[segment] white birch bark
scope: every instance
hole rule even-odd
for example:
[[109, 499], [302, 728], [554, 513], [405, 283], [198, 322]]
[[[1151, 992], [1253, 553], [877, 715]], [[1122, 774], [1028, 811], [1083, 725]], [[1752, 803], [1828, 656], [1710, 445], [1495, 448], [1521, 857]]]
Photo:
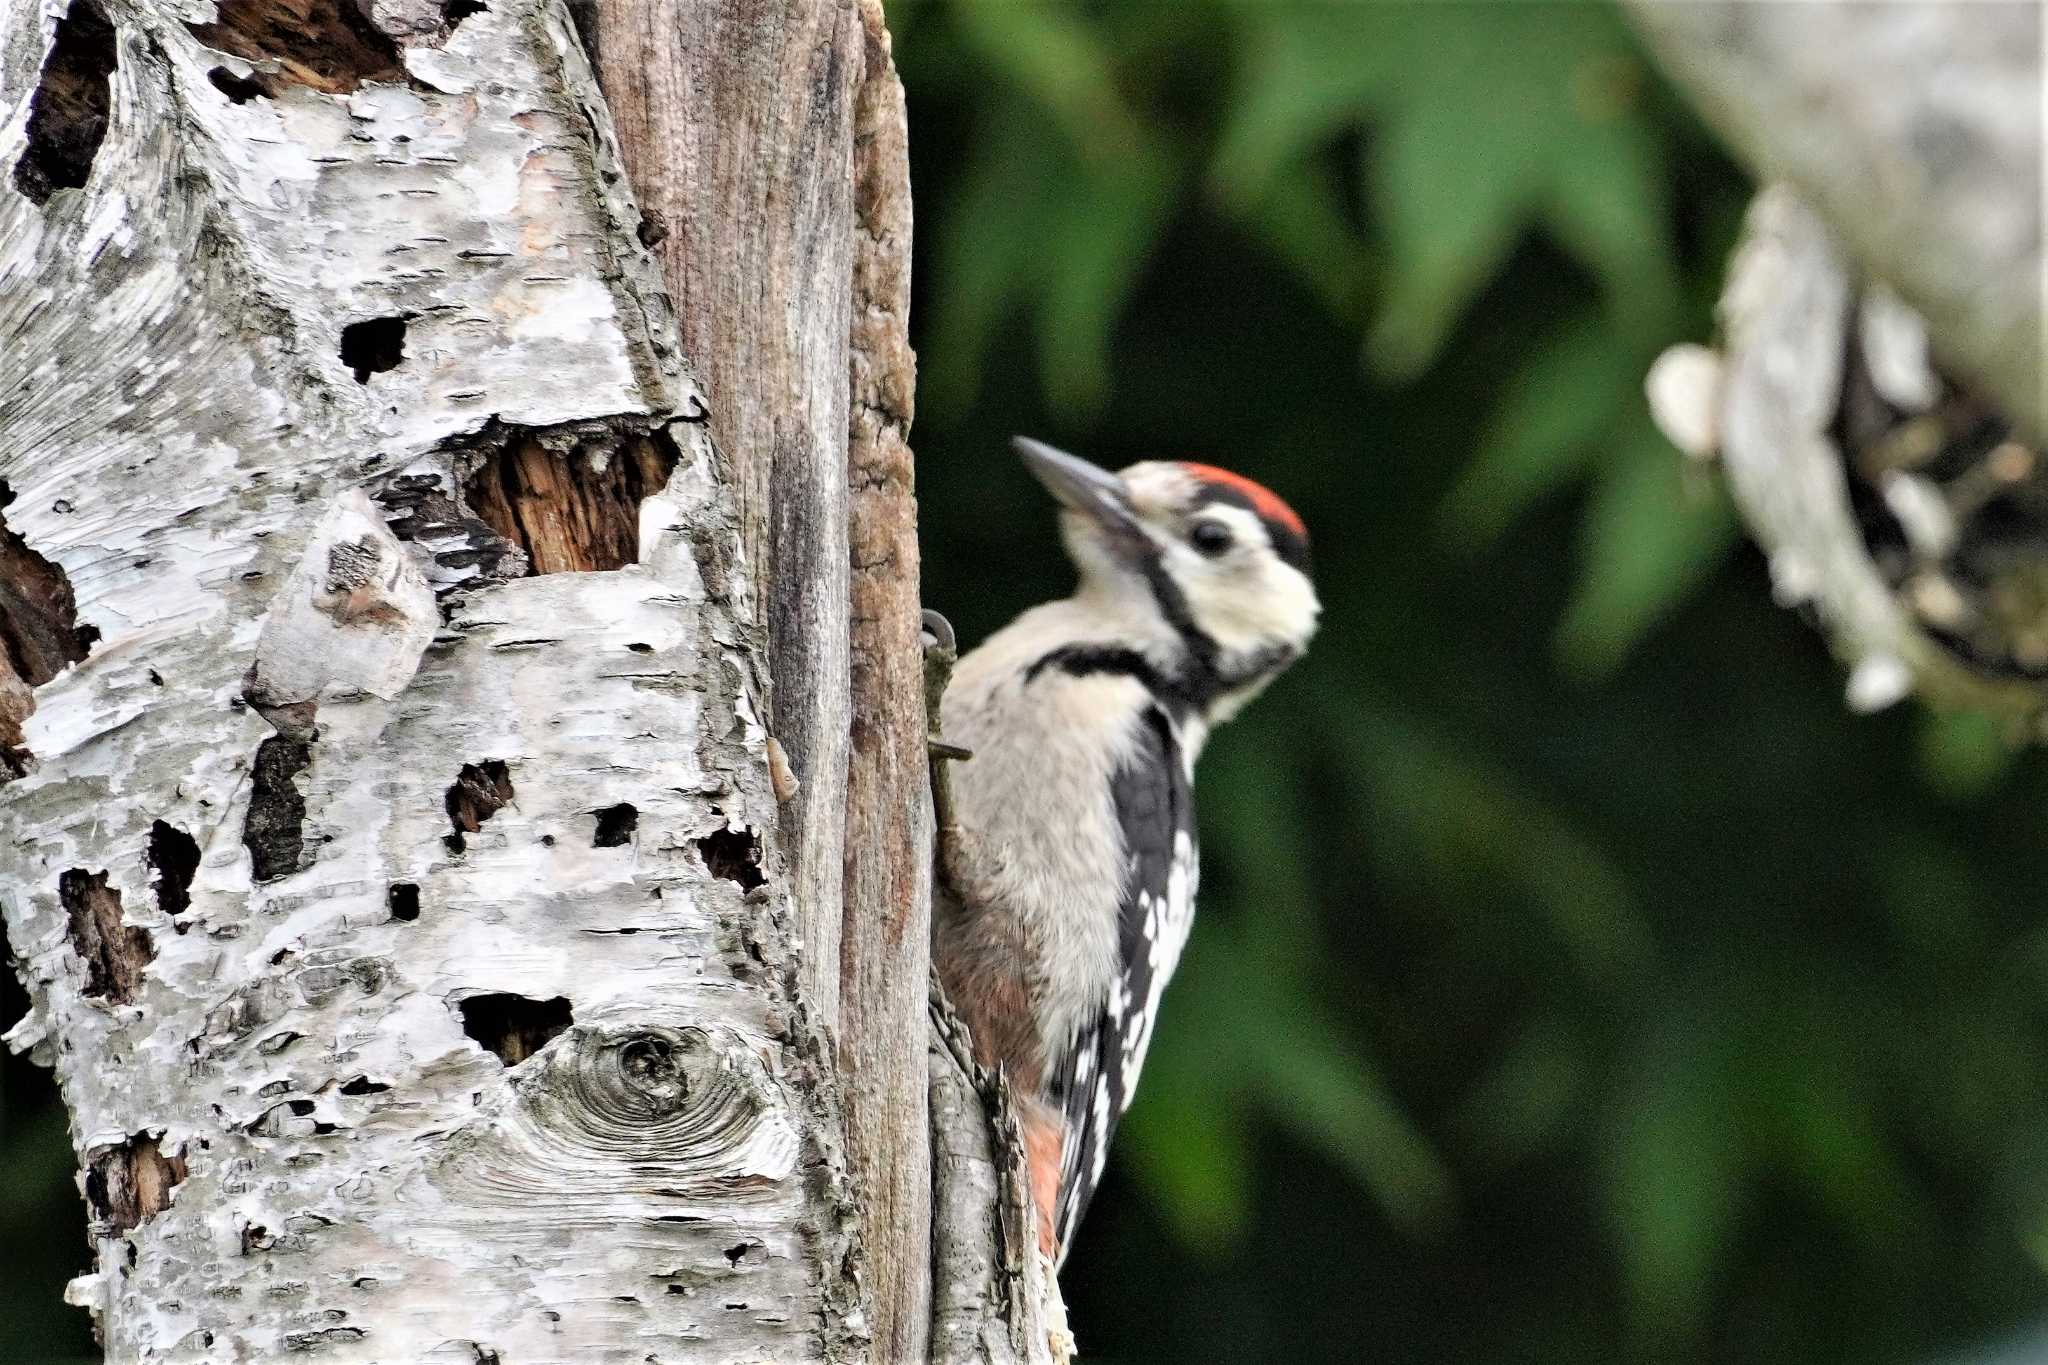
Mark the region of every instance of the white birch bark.
[[[103, 0], [116, 37], [105, 134], [81, 186], [34, 195], [0, 185], [0, 467], [7, 529], [69, 578], [78, 622], [100, 632], [84, 659], [35, 688], [22, 777], [0, 789], [0, 906], [33, 1006], [8, 1037], [57, 1068], [93, 1206], [100, 1269], [75, 1284], [116, 1360], [576, 1361], [849, 1359], [863, 1350], [829, 1052], [802, 1009], [757, 706], [756, 635], [734, 512], [639, 224], [589, 68], [556, 0], [452, 6], [379, 0], [373, 29], [343, 5], [275, 5], [349, 28], [317, 53], [271, 52], [207, 0]], [[0, 169], [34, 149], [37, 94], [64, 5], [10, 0], [0, 35]], [[468, 515], [461, 490], [476, 477], [542, 542], [624, 540], [616, 568], [517, 576], [529, 557]]]

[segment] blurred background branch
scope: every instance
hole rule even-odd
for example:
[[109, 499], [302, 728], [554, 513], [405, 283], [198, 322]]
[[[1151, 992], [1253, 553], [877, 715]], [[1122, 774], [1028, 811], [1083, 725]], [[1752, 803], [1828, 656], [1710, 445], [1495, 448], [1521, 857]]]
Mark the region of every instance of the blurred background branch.
[[1760, 4], [1739, 0], [1624, 0], [1625, 8], [1667, 70], [1759, 173], [1795, 184], [1871, 274], [1888, 282], [1925, 317], [1941, 354], [1970, 374], [2037, 440], [2048, 433], [2048, 378], [2043, 371], [2042, 149], [2042, 7], [2033, 0], [1991, 0], [1963, 5], [1869, 0], [1860, 3]]

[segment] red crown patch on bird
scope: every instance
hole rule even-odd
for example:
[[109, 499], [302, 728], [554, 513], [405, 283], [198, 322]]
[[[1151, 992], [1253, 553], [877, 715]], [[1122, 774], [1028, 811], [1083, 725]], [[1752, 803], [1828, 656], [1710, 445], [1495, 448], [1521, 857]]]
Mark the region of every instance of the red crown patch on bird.
[[1308, 561], [1308, 536], [1304, 522], [1291, 506], [1270, 489], [1252, 479], [1223, 468], [1198, 462], [1182, 461], [1180, 466], [1215, 495], [1246, 506], [1266, 524], [1276, 550], [1283, 559], [1306, 572]]

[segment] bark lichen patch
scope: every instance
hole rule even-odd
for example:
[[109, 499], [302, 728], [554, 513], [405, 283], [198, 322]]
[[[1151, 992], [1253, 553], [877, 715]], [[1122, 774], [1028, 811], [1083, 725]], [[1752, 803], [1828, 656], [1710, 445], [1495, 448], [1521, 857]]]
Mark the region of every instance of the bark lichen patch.
[[187, 25], [195, 37], [210, 47], [276, 69], [276, 80], [330, 94], [348, 94], [366, 82], [404, 83], [408, 80], [396, 42], [367, 19], [366, 8], [350, 0], [218, 0], [216, 19], [213, 23]]
[[252, 858], [252, 876], [256, 882], [267, 882], [291, 875], [301, 868], [304, 848], [303, 827], [307, 804], [294, 779], [311, 763], [311, 744], [280, 734], [265, 739], [257, 750], [253, 765], [251, 799], [245, 819], [243, 841]]
[[85, 1179], [85, 1191], [96, 1236], [121, 1237], [170, 1205], [172, 1189], [187, 1177], [187, 1164], [182, 1156], [165, 1155], [156, 1135], [141, 1132], [121, 1143], [96, 1149], [89, 1155]]
[[[155, 892], [158, 908], [175, 921], [190, 907], [189, 889], [199, 865], [201, 853], [197, 842], [188, 833], [158, 819], [151, 826], [146, 855], [148, 864], [156, 875]], [[190, 926], [178, 921], [174, 926], [182, 934]]]
[[746, 892], [766, 885], [766, 878], [761, 869], [761, 849], [758, 836], [751, 828], [743, 827], [737, 829], [727, 825], [693, 841], [712, 875], [737, 884]]
[[533, 574], [615, 570], [638, 560], [640, 503], [665, 486], [678, 458], [672, 442], [660, 432], [623, 432], [598, 425], [581, 429], [494, 429], [484, 433], [485, 458], [465, 482], [464, 497], [477, 516], [505, 539], [526, 552]]
[[490, 993], [465, 997], [457, 1003], [465, 1034], [498, 1057], [508, 1067], [526, 1060], [574, 1022], [571, 1001], [559, 996], [543, 1000], [507, 993]]
[[369, 318], [346, 324], [340, 332], [339, 355], [343, 365], [350, 369], [359, 384], [367, 384], [370, 375], [394, 370], [405, 358], [404, 348], [409, 320], [413, 314]]
[[22, 746], [23, 724], [33, 709], [32, 689], [49, 681], [70, 664], [83, 660], [100, 632], [77, 622], [73, 589], [63, 569], [31, 548], [7, 524], [4, 512], [15, 496], [5, 481], [0, 481], [0, 783], [25, 773], [30, 756]]
[[88, 997], [103, 998], [115, 1004], [131, 1003], [138, 991], [146, 964], [156, 955], [153, 942], [146, 930], [123, 923], [121, 893], [109, 886], [106, 871], [91, 873], [75, 867], [60, 874], [58, 886], [60, 901], [67, 914], [70, 941], [86, 967], [87, 983], [83, 993]]
[[637, 827], [638, 810], [627, 802], [596, 811], [596, 827], [593, 842], [595, 847], [617, 847], [629, 844]]
[[479, 764], [464, 764], [455, 782], [447, 789], [445, 806], [453, 831], [442, 840], [451, 852], [460, 853], [466, 850], [466, 835], [478, 832], [482, 824], [513, 799], [514, 791], [506, 762], [492, 759]]
[[13, 184], [20, 194], [43, 206], [57, 189], [83, 187], [107, 129], [111, 106], [110, 77], [117, 65], [116, 31], [94, 0], [74, 0], [57, 27], [54, 42], [42, 71], [26, 126], [26, 146], [13, 169]]

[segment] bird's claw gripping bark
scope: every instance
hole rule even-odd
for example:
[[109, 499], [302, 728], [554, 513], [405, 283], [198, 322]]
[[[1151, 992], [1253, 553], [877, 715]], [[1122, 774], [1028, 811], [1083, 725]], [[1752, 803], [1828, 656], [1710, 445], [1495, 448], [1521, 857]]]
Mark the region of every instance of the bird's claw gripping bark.
[[936, 862], [940, 880], [963, 904], [987, 904], [986, 859], [977, 838], [959, 824], [951, 787], [949, 763], [971, 759], [972, 750], [949, 743], [940, 734], [941, 701], [958, 657], [956, 632], [944, 615], [926, 608], [922, 613], [928, 761], [936, 831]]

